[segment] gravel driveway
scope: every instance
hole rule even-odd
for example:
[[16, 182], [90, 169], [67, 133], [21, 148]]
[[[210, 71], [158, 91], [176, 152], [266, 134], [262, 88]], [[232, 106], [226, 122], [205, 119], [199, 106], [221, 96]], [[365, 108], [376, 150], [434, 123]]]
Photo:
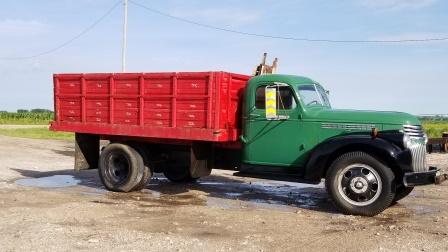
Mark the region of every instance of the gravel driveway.
[[[95, 170], [77, 173], [73, 171], [73, 143], [65, 141], [37, 140], [6, 137], [0, 136], [0, 251], [36, 250], [43, 251], [101, 250], [106, 251], [311, 251], [448, 251], [448, 183], [438, 186], [418, 187], [411, 195], [376, 217], [344, 216], [335, 211], [322, 185], [310, 185], [234, 177], [229, 171], [214, 171], [211, 176], [201, 179], [196, 184], [178, 185], [170, 183], [162, 175], [157, 175], [145, 189], [139, 192], [125, 194], [108, 192], [103, 189]], [[448, 155], [432, 153], [429, 157], [431, 164], [447, 169]]]

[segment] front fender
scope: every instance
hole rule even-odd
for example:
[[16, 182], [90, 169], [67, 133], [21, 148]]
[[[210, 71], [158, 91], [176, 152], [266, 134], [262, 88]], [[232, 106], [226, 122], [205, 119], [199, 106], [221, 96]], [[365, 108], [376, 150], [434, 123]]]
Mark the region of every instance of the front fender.
[[399, 147], [386, 139], [379, 137], [373, 138], [369, 135], [355, 134], [357, 135], [346, 135], [334, 137], [327, 140], [315, 147], [312, 151], [305, 167], [305, 179], [315, 181], [320, 181], [320, 179], [324, 177], [328, 168], [335, 159], [344, 153], [354, 151], [363, 151], [379, 158], [385, 162], [393, 169], [406, 170], [411, 167], [411, 155], [409, 151], [404, 151]]

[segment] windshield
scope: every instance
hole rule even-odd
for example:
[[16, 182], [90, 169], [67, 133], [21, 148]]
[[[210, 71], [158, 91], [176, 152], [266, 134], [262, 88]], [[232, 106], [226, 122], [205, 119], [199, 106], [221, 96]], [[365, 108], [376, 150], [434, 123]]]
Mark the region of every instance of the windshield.
[[325, 91], [321, 86], [313, 84], [308, 84], [310, 85], [299, 85], [298, 89], [299, 93], [300, 96], [305, 106], [311, 106], [316, 105], [320, 106], [331, 107], [328, 96], [327, 95]]

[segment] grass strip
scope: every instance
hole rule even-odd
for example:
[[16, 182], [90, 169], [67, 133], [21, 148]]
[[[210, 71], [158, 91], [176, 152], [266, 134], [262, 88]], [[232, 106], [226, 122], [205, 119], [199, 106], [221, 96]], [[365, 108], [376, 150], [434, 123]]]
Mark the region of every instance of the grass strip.
[[53, 132], [46, 128], [26, 128], [22, 129], [0, 129], [0, 135], [6, 136], [17, 137], [25, 138], [38, 139], [48, 139], [69, 140], [74, 140], [74, 133], [58, 132]]
[[48, 125], [50, 122], [50, 120], [39, 120], [28, 118], [16, 118], [18, 119], [10, 118], [0, 118], [0, 125]]

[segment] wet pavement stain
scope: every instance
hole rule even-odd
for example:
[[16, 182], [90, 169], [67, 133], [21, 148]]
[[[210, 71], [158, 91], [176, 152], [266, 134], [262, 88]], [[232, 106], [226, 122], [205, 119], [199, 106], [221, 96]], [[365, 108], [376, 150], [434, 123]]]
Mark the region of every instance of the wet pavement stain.
[[297, 207], [309, 209], [320, 210], [328, 212], [334, 212], [333, 208], [325, 191], [323, 184], [313, 185], [293, 183], [282, 183], [266, 181], [245, 182], [236, 180], [223, 182], [210, 180], [204, 180], [197, 183], [183, 184], [173, 184], [163, 177], [153, 179], [146, 189], [138, 192], [124, 194], [120, 193], [107, 193], [106, 197], [113, 201], [132, 203], [145, 208], [165, 207], [195, 205], [222, 208], [224, 209], [257, 207], [273, 209], [284, 211], [296, 211]]
[[48, 188], [55, 188], [68, 187], [78, 185], [81, 181], [77, 179], [74, 178], [74, 176], [68, 175], [52, 175], [54, 176], [35, 178], [28, 178], [16, 180], [15, 183], [18, 185], [31, 187]]
[[[316, 185], [262, 180], [254, 181], [243, 181], [229, 177], [213, 176], [199, 180], [197, 183], [179, 184], [172, 183], [161, 175], [155, 176], [144, 190], [139, 192], [121, 193], [107, 192], [96, 177], [96, 172], [68, 175], [57, 174], [50, 176], [27, 178], [16, 180], [15, 184], [22, 186], [42, 188], [56, 188], [63, 191], [76, 192], [89, 196], [106, 196], [104, 200], [91, 201], [92, 203], [113, 205], [130, 204], [144, 208], [161, 208], [177, 206], [205, 206], [225, 209], [240, 208], [259, 208], [274, 209], [280, 211], [295, 211], [299, 208], [333, 213], [337, 213], [322, 183]], [[394, 223], [398, 220], [405, 220], [416, 215], [423, 215], [439, 213], [439, 209], [413, 204], [406, 203], [392, 206], [393, 211], [385, 213], [375, 218], [375, 223]]]
[[205, 205], [205, 200], [192, 194], [187, 194], [171, 195], [154, 192], [147, 190], [143, 191], [145, 192], [121, 193], [109, 193], [105, 196], [117, 204], [124, 203], [129, 203], [138, 205], [140, 207], [150, 208], [161, 207], [186, 206], [189, 205]]
[[113, 193], [105, 190], [98, 178], [95, 171], [90, 171], [79, 173], [71, 171], [67, 174], [36, 174], [19, 170], [23, 175], [34, 178], [19, 179], [14, 183], [23, 186], [46, 188], [57, 188], [64, 191], [76, 192], [89, 196], [106, 195], [106, 201], [93, 203], [101, 204], [110, 201], [118, 203], [116, 204], [131, 203], [143, 207], [154, 208], [152, 207], [198, 205], [225, 208], [241, 208], [252, 207], [273, 208], [281, 210], [294, 211], [296, 207], [327, 212], [334, 212], [333, 208], [322, 184], [315, 185], [272, 181], [243, 181], [225, 176], [211, 176], [200, 180], [196, 183], [180, 184], [172, 183], [163, 176], [157, 174], [142, 192], [122, 193]]
[[248, 203], [248, 206], [260, 206], [270, 208], [274, 207], [277, 208], [291, 206], [311, 209], [316, 208], [331, 208], [328, 201], [328, 197], [322, 184], [316, 185], [293, 183], [279, 183], [266, 181], [247, 182], [234, 182], [220, 183], [200, 182], [198, 186], [209, 189], [211, 198], [208, 199], [208, 205], [217, 207], [230, 208], [235, 207], [235, 204], [229, 204], [229, 201], [219, 199], [228, 199], [240, 201], [242, 203]]

